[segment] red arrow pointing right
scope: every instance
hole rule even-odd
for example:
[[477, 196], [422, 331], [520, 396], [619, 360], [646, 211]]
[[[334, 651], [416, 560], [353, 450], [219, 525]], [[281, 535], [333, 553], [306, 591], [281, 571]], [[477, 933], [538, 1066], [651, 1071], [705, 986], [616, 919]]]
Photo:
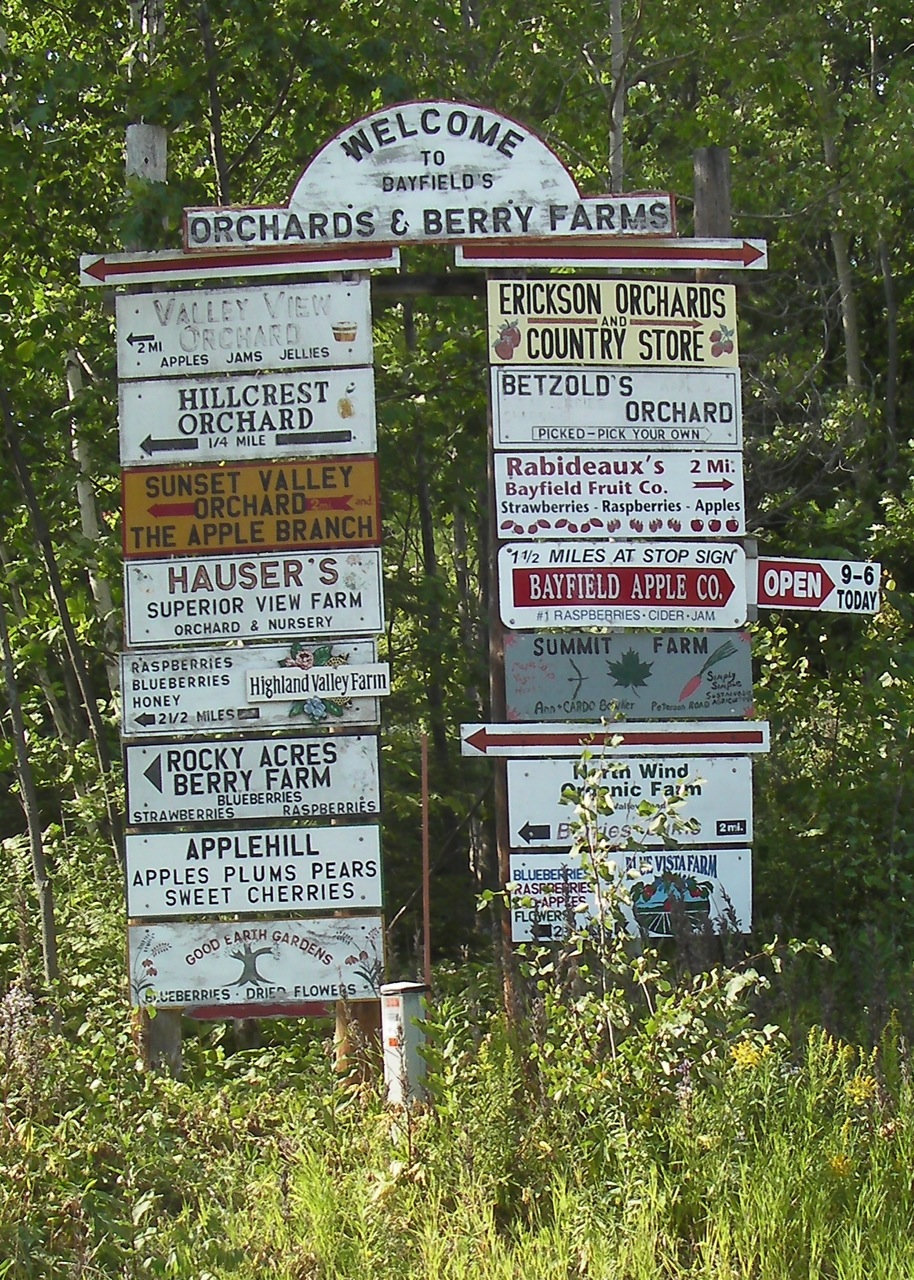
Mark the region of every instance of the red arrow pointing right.
[[760, 558], [758, 562], [758, 605], [766, 607], [799, 607], [809, 609], [818, 609], [837, 587], [822, 565], [812, 561], [766, 560]]

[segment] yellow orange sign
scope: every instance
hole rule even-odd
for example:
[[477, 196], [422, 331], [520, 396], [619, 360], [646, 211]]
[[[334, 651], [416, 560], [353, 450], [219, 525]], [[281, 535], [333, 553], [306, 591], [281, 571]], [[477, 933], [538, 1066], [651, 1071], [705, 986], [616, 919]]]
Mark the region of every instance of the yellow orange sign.
[[731, 285], [645, 280], [554, 278], [539, 280], [491, 280], [488, 286], [488, 310], [490, 362], [503, 365], [590, 365], [695, 369], [738, 368], [737, 328], [735, 287]]
[[128, 468], [122, 472], [123, 500], [123, 544], [125, 558], [135, 558], [261, 550], [266, 551], [378, 546], [381, 541], [376, 458], [330, 458], [295, 462], [156, 468]]

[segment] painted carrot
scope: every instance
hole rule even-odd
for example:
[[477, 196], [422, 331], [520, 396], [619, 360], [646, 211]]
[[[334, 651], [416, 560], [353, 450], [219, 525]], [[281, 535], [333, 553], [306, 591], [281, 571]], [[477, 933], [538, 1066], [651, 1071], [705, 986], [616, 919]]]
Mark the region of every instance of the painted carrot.
[[736, 647], [728, 640], [712, 652], [696, 675], [691, 678], [682, 689], [678, 699], [681, 703], [691, 696], [701, 685], [705, 672], [717, 663], [733, 656], [736, 652]]

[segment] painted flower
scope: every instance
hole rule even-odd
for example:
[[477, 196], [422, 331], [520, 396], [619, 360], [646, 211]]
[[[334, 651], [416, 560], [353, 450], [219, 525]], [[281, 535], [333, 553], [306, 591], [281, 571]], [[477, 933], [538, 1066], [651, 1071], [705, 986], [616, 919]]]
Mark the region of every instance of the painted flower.
[[313, 698], [306, 700], [303, 704], [303, 712], [307, 717], [313, 721], [319, 721], [327, 718], [327, 709], [324, 702], [318, 698]]
[[282, 665], [290, 667], [296, 667], [306, 671], [312, 668], [314, 664], [314, 657], [312, 653], [305, 650], [301, 650], [297, 654], [287, 657], [284, 661]]

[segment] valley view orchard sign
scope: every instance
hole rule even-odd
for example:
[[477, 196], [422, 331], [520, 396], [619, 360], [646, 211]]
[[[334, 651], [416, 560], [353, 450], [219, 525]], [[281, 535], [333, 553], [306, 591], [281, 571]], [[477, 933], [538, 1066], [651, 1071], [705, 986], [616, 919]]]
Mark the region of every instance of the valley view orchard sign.
[[669, 192], [582, 197], [569, 170], [541, 138], [519, 122], [500, 113], [463, 102], [438, 100], [406, 103], [379, 110], [343, 128], [314, 155], [297, 182], [285, 207], [192, 208], [185, 210], [185, 246], [188, 252], [259, 250], [281, 246], [322, 248], [330, 244], [433, 243], [563, 237], [590, 239], [608, 236], [667, 237], [676, 235], [673, 199]]

